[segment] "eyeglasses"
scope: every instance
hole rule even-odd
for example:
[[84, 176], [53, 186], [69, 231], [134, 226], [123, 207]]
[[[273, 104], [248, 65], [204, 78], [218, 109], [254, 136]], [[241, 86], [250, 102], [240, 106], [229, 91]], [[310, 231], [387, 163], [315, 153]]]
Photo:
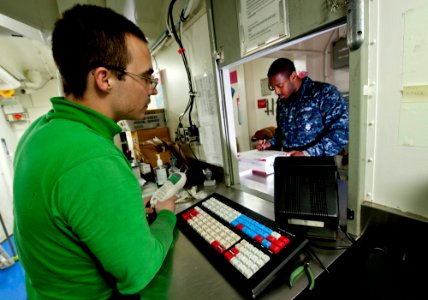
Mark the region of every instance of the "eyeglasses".
[[143, 79], [149, 81], [151, 85], [150, 88], [153, 90], [155, 90], [159, 81], [159, 79], [152, 76], [153, 75], [143, 74], [140, 75], [124, 70], [122, 72], [128, 75], [136, 76], [137, 77], [141, 79]]

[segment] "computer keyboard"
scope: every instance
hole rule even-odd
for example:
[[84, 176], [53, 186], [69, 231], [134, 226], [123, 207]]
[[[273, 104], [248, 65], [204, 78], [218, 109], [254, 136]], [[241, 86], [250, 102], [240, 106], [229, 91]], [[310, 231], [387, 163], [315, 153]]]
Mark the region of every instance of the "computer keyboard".
[[280, 270], [284, 268], [290, 260], [298, 254], [308, 241], [302, 236], [298, 236], [275, 227], [274, 222], [258, 214], [219, 194], [215, 193], [207, 198], [178, 214], [177, 226], [227, 280], [239, 291], [247, 296], [257, 297], [275, 278]]

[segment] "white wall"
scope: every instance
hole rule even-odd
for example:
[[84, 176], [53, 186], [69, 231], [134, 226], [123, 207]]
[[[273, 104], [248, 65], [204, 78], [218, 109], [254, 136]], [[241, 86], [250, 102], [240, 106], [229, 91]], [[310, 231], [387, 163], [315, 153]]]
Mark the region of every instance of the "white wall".
[[428, 96], [426, 92], [414, 100], [403, 97], [403, 90], [407, 86], [419, 85], [428, 86], [428, 76], [426, 71], [428, 67], [428, 42], [426, 36], [426, 30], [428, 23], [428, 2], [423, 0], [414, 0], [402, 1], [366, 1], [366, 6], [370, 12], [370, 31], [366, 41], [369, 53], [369, 78], [367, 83], [363, 88], [367, 97], [368, 105], [367, 134], [368, 138], [367, 147], [365, 186], [365, 200], [405, 212], [428, 218], [428, 141], [427, 137], [428, 125]]
[[[33, 121], [50, 110], [51, 106], [49, 99], [53, 96], [58, 95], [58, 82], [56, 79], [52, 79], [41, 89], [30, 94], [24, 95], [19, 94], [8, 100], [12, 100], [22, 105], [26, 109], [30, 122], [20, 122], [10, 123], [6, 121], [3, 112], [0, 112], [0, 137], [6, 140], [9, 153], [8, 157], [4, 155], [3, 149], [0, 149], [0, 204], [0, 212], [5, 222], [9, 234], [13, 234], [13, 205], [12, 190], [13, 172], [12, 163], [18, 142], [21, 136], [31, 123]], [[4, 236], [3, 230], [0, 230], [0, 241], [3, 240]]]
[[[277, 98], [272, 91], [270, 96], [262, 96], [261, 85], [260, 80], [266, 78], [267, 78], [267, 72], [271, 63], [275, 60], [271, 58], [263, 58], [244, 64], [245, 76], [245, 83], [247, 94], [248, 119], [252, 119], [249, 123], [249, 132], [251, 137], [256, 131], [266, 127], [276, 126], [276, 100]], [[271, 113], [267, 115], [264, 108], [258, 109], [257, 100], [264, 98], [268, 99], [270, 111], [272, 108], [272, 103], [271, 99], [274, 99], [274, 106], [275, 116]]]
[[[192, 146], [193, 151], [198, 159], [220, 166], [223, 166], [221, 150], [221, 142], [218, 121], [217, 102], [218, 100], [213, 97], [216, 87], [213, 79], [212, 60], [209, 37], [207, 15], [203, 14], [194, 18], [191, 25], [182, 32], [182, 43], [185, 49], [188, 62], [190, 66], [193, 79], [193, 87], [197, 94], [192, 114], [192, 122], [199, 127], [201, 142], [201, 146], [193, 142]], [[163, 47], [154, 53], [155, 62], [155, 67], [162, 70], [164, 90], [165, 111], [169, 130], [172, 140], [174, 140], [179, 117], [183, 112], [189, 100], [189, 87], [185, 68], [181, 56], [177, 53], [178, 47], [177, 43], [171, 38]], [[189, 126], [188, 117], [188, 112], [183, 119], [183, 124], [185, 127]], [[202, 89], [197, 91], [198, 81], [206, 86]], [[193, 156], [192, 152], [186, 151], [186, 147], [182, 147], [189, 157]]]
[[234, 124], [236, 131], [237, 148], [238, 152], [243, 151], [247, 151], [251, 149], [250, 143], [248, 139], [251, 134], [249, 130], [249, 124], [254, 123], [255, 117], [249, 118], [248, 109], [247, 98], [248, 100], [246, 85], [246, 76], [244, 71], [244, 67], [240, 65], [230, 71], [229, 73], [236, 72], [237, 82], [231, 85], [235, 90], [232, 101], [232, 108], [234, 112]]
[[[0, 138], [5, 139], [9, 153], [9, 156], [1, 144], [0, 147], [0, 212], [9, 234], [13, 233], [13, 221], [12, 198], [12, 180], [13, 176], [12, 161], [12, 151], [16, 146], [16, 138], [13, 133], [11, 127], [5, 119], [4, 114], [0, 111]], [[0, 242], [5, 238], [5, 234], [0, 226]]]

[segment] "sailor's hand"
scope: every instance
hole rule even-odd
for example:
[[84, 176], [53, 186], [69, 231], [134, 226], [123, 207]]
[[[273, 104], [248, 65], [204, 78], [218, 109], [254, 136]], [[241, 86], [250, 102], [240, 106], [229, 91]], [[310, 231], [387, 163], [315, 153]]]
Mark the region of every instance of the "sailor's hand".
[[293, 151], [285, 152], [285, 156], [305, 156], [305, 153], [302, 151], [301, 151], [291, 150]]

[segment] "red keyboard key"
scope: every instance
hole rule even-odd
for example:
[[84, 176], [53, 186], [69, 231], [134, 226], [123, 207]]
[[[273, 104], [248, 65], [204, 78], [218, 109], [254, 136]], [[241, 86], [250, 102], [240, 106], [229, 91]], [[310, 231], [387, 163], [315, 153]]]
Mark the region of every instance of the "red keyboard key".
[[271, 242], [273, 243], [282, 249], [283, 248], [287, 245], [282, 241], [276, 239], [273, 241]]
[[275, 245], [273, 242], [269, 248], [274, 254], [276, 254], [282, 249], [276, 245]]
[[193, 208], [190, 210], [190, 211], [193, 216], [196, 216], [200, 213], [198, 211]]
[[230, 249], [231, 253], [232, 251], [234, 255], [236, 255], [240, 252], [239, 251], [236, 247], [233, 247]]
[[272, 236], [270, 235], [266, 237], [267, 240], [271, 242], [274, 242], [276, 239]]
[[261, 242], [265, 239], [260, 235], [256, 235], [254, 238], [254, 240], [260, 243], [263, 243]]
[[225, 258], [229, 261], [236, 256], [230, 251], [228, 251], [224, 253]]
[[278, 239], [281, 241], [285, 243], [285, 245], [289, 244], [290, 240], [289, 238], [282, 236]]
[[217, 252], [222, 253], [226, 250], [224, 246], [217, 241], [216, 240], [211, 243], [211, 244]]

